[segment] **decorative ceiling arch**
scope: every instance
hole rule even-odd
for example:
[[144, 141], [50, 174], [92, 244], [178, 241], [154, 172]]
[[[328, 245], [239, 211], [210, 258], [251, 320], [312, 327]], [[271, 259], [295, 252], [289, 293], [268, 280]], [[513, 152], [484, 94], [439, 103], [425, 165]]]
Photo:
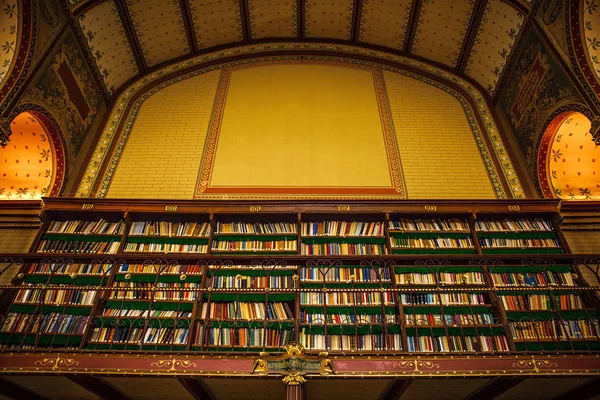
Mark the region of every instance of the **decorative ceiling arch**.
[[483, 93], [471, 83], [441, 68], [434, 67], [424, 62], [382, 51], [370, 50], [354, 46], [325, 43], [294, 43], [285, 42], [245, 46], [213, 52], [164, 67], [141, 78], [124, 89], [116, 100], [101, 134], [97, 145], [87, 166], [76, 194], [77, 197], [86, 197], [101, 196], [107, 189], [106, 182], [103, 178], [107, 172], [114, 171], [118, 163], [118, 157], [111, 157], [113, 153], [122, 150], [124, 143], [121, 136], [122, 131], [131, 127], [133, 121], [130, 117], [130, 111], [138, 99], [159, 86], [185, 79], [186, 74], [204, 72], [220, 68], [225, 64], [260, 57], [276, 57], [290, 54], [300, 57], [304, 55], [312, 57], [342, 57], [368, 63], [373, 63], [384, 69], [399, 71], [417, 79], [426, 79], [443, 89], [448, 91], [460, 100], [469, 118], [473, 120], [472, 127], [482, 142], [490, 151], [484, 156], [484, 162], [494, 164], [494, 168], [498, 170], [497, 178], [493, 183], [495, 187], [504, 187], [503, 191], [506, 198], [523, 198], [524, 194], [519, 178], [513, 167], [509, 156]]

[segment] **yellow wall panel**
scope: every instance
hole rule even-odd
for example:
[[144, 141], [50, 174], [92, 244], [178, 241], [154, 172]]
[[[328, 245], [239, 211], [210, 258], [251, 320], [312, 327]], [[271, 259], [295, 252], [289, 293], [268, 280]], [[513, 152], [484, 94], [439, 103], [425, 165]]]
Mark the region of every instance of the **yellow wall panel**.
[[385, 71], [384, 75], [406, 184], [408, 198], [414, 199], [427, 198], [496, 198], [468, 121], [462, 106], [456, 98], [444, 91], [426, 83], [398, 74]]
[[220, 72], [213, 71], [171, 85], [150, 96], [141, 106], [113, 179], [107, 197], [112, 198], [160, 198], [191, 199], [193, 195], [211, 114]]

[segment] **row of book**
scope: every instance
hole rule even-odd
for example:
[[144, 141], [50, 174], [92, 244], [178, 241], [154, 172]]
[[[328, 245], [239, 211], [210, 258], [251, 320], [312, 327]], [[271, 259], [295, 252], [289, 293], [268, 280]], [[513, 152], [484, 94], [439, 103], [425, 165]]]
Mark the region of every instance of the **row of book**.
[[80, 315], [71, 315], [53, 312], [55, 313], [37, 314], [8, 313], [0, 329], [3, 332], [15, 332], [38, 333], [70, 334], [77, 335], [82, 334], [88, 321], [89, 317]]
[[211, 248], [211, 251], [275, 251], [297, 251], [297, 240], [291, 240], [285, 239], [283, 240], [261, 241], [262, 240], [242, 241], [213, 240]]
[[145, 222], [132, 222], [129, 234], [131, 236], [158, 236], [169, 237], [174, 236], [197, 237], [208, 237], [210, 234], [210, 224], [207, 222], [202, 223], [196, 222], [182, 222], [160, 221], [149, 221]]
[[66, 275], [76, 274], [77, 275], [108, 275], [112, 269], [112, 264], [84, 264], [78, 263], [74, 264], [62, 262], [64, 263], [38, 263], [30, 264], [27, 271], [28, 274], [43, 274]]
[[394, 248], [426, 248], [435, 249], [458, 248], [473, 248], [473, 243], [471, 238], [449, 238], [445, 237], [435, 238], [413, 238], [392, 236], [390, 239], [391, 246]]
[[533, 340], [550, 339], [557, 340], [580, 339], [589, 339], [596, 340], [600, 339], [600, 326], [597, 318], [593, 319], [563, 320], [558, 321], [553, 319], [549, 320], [523, 321], [509, 321], [510, 330], [515, 341], [522, 340]]
[[391, 305], [395, 304], [393, 293], [387, 292], [372, 292], [330, 292], [326, 293], [312, 292], [301, 292], [299, 296], [301, 305], [315, 305], [320, 306], [326, 304], [331, 306], [334, 305], [361, 305], [374, 306], [383, 304], [386, 305]]
[[396, 316], [393, 314], [354, 314], [350, 313], [346, 314], [340, 313], [327, 313], [329, 314], [307, 312], [305, 309], [300, 310], [300, 323], [304, 324], [323, 325], [353, 325], [384, 324], [396, 324]]
[[148, 310], [126, 309], [109, 308], [105, 308], [103, 312], [102, 316], [107, 317], [113, 317], [117, 318], [122, 317], [147, 318], [158, 318], [181, 319], [187, 319], [192, 317], [192, 311], [159, 310]]
[[[505, 309], [511, 311], [525, 311], [529, 310], [533, 311], [540, 310], [552, 310], [554, 306], [549, 295], [535, 294], [522, 294], [520, 295], [501, 295], [499, 296]], [[584, 305], [581, 296], [573, 294], [562, 294], [554, 296], [556, 304], [561, 310], [583, 309]]]
[[485, 295], [481, 293], [441, 293], [437, 294], [429, 293], [412, 293], [406, 294], [402, 293], [400, 297], [402, 303], [408, 305], [440, 305], [440, 301], [442, 305], [482, 305], [486, 304]]
[[126, 243], [124, 252], [158, 252], [181, 253], [208, 253], [208, 246], [205, 244], [185, 244], [163, 243]]
[[545, 272], [530, 273], [532, 272], [522, 273], [515, 272], [511, 273], [491, 273], [493, 285], [496, 286], [576, 286], [573, 276], [570, 272], [566, 272], [544, 271]]
[[347, 282], [352, 280], [360, 282], [367, 282], [390, 281], [390, 274], [388, 268], [379, 268], [377, 269], [368, 267], [352, 268], [344, 268], [340, 267], [332, 268], [318, 268], [304, 267], [299, 269], [299, 276], [302, 281], [335, 282]]
[[75, 289], [71, 290], [57, 289], [20, 289], [17, 293], [13, 303], [35, 303], [51, 305], [92, 305], [96, 296], [96, 291], [92, 290], [83, 290]]
[[289, 222], [284, 222], [260, 223], [256, 222], [252, 223], [240, 222], [216, 222], [216, 233], [227, 234], [297, 234], [297, 223]]
[[301, 235], [306, 236], [385, 236], [384, 224], [381, 222], [366, 222], [328, 221], [321, 221], [319, 222], [303, 222], [301, 226]]
[[474, 313], [472, 314], [405, 314], [405, 325], [410, 326], [462, 326], [485, 325], [494, 324], [494, 316], [489, 313]]
[[121, 220], [117, 222], [109, 222], [103, 219], [96, 221], [69, 220], [65, 221], [52, 221], [49, 226], [47, 233], [53, 233], [84, 234], [97, 234], [116, 235], [124, 233], [125, 225], [125, 221]]
[[326, 335], [320, 334], [312, 334], [300, 331], [298, 342], [303, 345], [306, 349], [313, 350], [346, 351], [402, 351], [402, 340], [400, 334], [370, 334], [358, 335], [330, 334]]
[[436, 274], [406, 273], [396, 274], [396, 283], [400, 285], [434, 285], [438, 284], [457, 285], [465, 284], [472, 285], [484, 285], [485, 283], [483, 274], [479, 272], [449, 273], [447, 272], [440, 272], [437, 281], [435, 275]]
[[468, 221], [456, 218], [440, 219], [426, 219], [418, 218], [414, 219], [402, 218], [398, 220], [389, 221], [389, 230], [410, 231], [427, 231], [425, 232], [436, 231], [440, 232], [447, 231], [460, 231], [469, 232], [470, 228], [469, 227]]
[[228, 320], [226, 319], [261, 320], [267, 319], [270, 320], [286, 320], [293, 319], [294, 314], [288, 303], [280, 302], [239, 302], [216, 302], [204, 303], [202, 306], [201, 318], [205, 319]]
[[357, 243], [353, 244], [349, 243], [337, 243], [315, 244], [311, 244], [301, 243], [301, 254], [306, 255], [384, 255], [388, 253], [384, 245], [378, 244], [373, 244]]
[[149, 328], [126, 326], [117, 326], [115, 327], [97, 327], [93, 330], [90, 341], [92, 343], [121, 343], [138, 344], [142, 343], [153, 344], [171, 344], [184, 345], [187, 343], [189, 335], [189, 328], [177, 328], [171, 327], [153, 328]]
[[[119, 281], [114, 283], [113, 287], [121, 290], [111, 290], [109, 297], [110, 299], [125, 300], [148, 300], [152, 299], [155, 301], [194, 301], [198, 298], [199, 292], [195, 290], [202, 288], [200, 283], [166, 283], [160, 282], [156, 284], [148, 282], [133, 282]], [[177, 289], [166, 291], [160, 288]]]
[[248, 276], [238, 275], [236, 276], [215, 276], [208, 279], [207, 286], [217, 288], [234, 288], [238, 289], [243, 288], [294, 288], [294, 281], [291, 275], [275, 276]]
[[505, 351], [509, 351], [508, 343], [506, 337], [502, 335], [495, 336], [423, 336], [415, 337], [407, 336], [408, 352], [473, 352], [480, 351], [484, 352]]
[[555, 320], [541, 320], [539, 321], [510, 321], [509, 323], [511, 335], [515, 341], [523, 340], [542, 339], [547, 339], [558, 338]]
[[117, 254], [120, 245], [120, 241], [108, 241], [104, 242], [90, 241], [74, 241], [52, 240], [47, 240], [45, 239], [40, 241], [40, 243], [37, 252], [48, 253], [80, 253], [103, 254]]
[[205, 340], [201, 340], [204, 338], [204, 328], [199, 328], [196, 337], [196, 344], [204, 344], [209, 346], [232, 347], [230, 346], [251, 347], [283, 347], [291, 341], [293, 334], [292, 330], [279, 330], [259, 328], [208, 328], [206, 334]]
[[475, 226], [477, 231], [482, 231], [487, 232], [492, 231], [496, 232], [509, 231], [516, 232], [539, 231], [553, 231], [553, 227], [551, 222], [547, 220], [537, 218], [535, 219], [513, 219], [491, 220], [475, 220]]
[[525, 239], [521, 238], [517, 239], [501, 238], [479, 238], [480, 243], [483, 248], [526, 248], [530, 247], [545, 248], [551, 248], [560, 247], [557, 238], [535, 239]]
[[156, 273], [178, 275], [182, 274], [191, 275], [197, 275], [202, 274], [202, 267], [197, 265], [185, 265], [173, 264], [163, 265], [159, 263], [157, 264], [124, 264], [119, 267], [118, 273], [147, 274], [158, 274]]

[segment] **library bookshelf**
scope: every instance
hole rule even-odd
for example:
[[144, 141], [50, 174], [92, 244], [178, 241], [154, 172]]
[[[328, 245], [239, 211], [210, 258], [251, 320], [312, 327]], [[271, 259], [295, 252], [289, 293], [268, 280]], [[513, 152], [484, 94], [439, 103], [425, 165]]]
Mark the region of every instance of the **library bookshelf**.
[[5, 288], [0, 320], [0, 351], [160, 352], [235, 356], [282, 352], [286, 344], [297, 341], [310, 353], [326, 352], [339, 355], [493, 355], [545, 352], [591, 353], [600, 350], [597, 289], [585, 283], [561, 231], [557, 201], [389, 201], [318, 202], [168, 201], [85, 199], [45, 199], [41, 228], [28, 254], [2, 256], [2, 261], [20, 264], [19, 275]]

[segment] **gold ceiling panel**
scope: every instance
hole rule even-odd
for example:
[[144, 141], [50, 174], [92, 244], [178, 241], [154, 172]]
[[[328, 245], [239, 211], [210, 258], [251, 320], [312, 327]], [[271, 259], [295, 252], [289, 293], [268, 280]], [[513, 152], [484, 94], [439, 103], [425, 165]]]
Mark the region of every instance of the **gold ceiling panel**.
[[316, 0], [306, 0], [305, 5], [305, 36], [309, 38], [327, 38], [347, 40], [351, 38], [352, 21], [353, 13], [353, 0], [332, 0], [328, 1]]
[[476, 1], [472, 0], [423, 0], [419, 16], [412, 49], [413, 54], [453, 67], [456, 66], [469, 25]]
[[17, 26], [18, 26], [18, 0], [6, 0], [0, 2], [1, 7], [0, 12], [0, 83], [0, 87], [3, 86], [3, 81], [8, 77], [11, 64], [17, 50], [18, 42]]
[[490, 95], [494, 94], [499, 79], [509, 57], [515, 42], [522, 28], [524, 20], [524, 14], [504, 1], [500, 0], [488, 0], [482, 21], [478, 30], [472, 50], [465, 69], [466, 74], [477, 81]]
[[297, 37], [297, 0], [248, 0], [250, 26], [250, 30], [252, 39], [283, 37]]
[[405, 38], [412, 5], [412, 0], [363, 0], [360, 20], [359, 41], [371, 44], [390, 47], [398, 50], [402, 50]]
[[127, 9], [131, 17], [138, 40], [145, 60], [149, 67], [157, 64], [186, 54], [190, 52], [186, 31], [179, 0], [126, 0]]
[[584, 3], [582, 0], [580, 5], [583, 9], [580, 13], [583, 17], [583, 27], [588, 55], [591, 62], [590, 66], [596, 74], [597, 78], [600, 78], [600, 11], [598, 2], [588, 1]]
[[115, 5], [114, 1], [106, 1], [87, 11], [79, 17], [79, 22], [85, 38], [106, 85], [110, 93], [114, 92], [118, 87], [139, 72], [122, 23]]
[[239, 42], [243, 41], [243, 32], [242, 28], [240, 4], [238, 0], [187, 0], [189, 1], [197, 43], [199, 48], [206, 48], [223, 44]]

